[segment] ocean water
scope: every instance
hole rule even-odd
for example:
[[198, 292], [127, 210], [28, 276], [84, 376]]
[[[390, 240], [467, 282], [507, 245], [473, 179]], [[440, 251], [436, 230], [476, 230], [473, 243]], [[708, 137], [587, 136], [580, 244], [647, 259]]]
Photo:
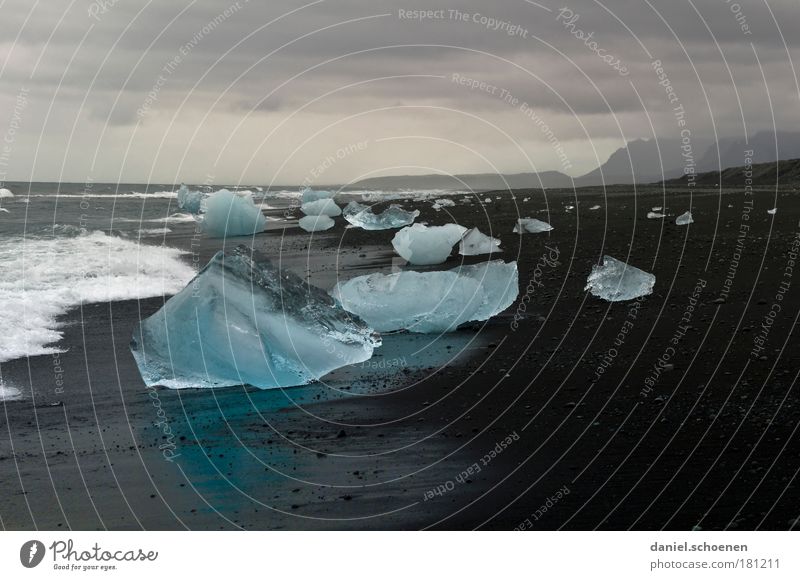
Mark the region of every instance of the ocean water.
[[[193, 258], [192, 250], [202, 236], [195, 217], [180, 210], [177, 203], [177, 185], [97, 184], [12, 183], [6, 185], [15, 195], [0, 199], [0, 363], [24, 357], [63, 352], [58, 318], [83, 304], [147, 298], [174, 294], [184, 287], [204, 264]], [[293, 226], [296, 222], [289, 210], [299, 207], [300, 187], [272, 188], [227, 186], [233, 190], [252, 193], [256, 203], [271, 216], [267, 229]], [[345, 203], [350, 199], [368, 202], [416, 198], [432, 199], [457, 192], [431, 191], [422, 192], [353, 190], [341, 193]], [[19, 391], [12, 386], [0, 383], [0, 400], [19, 398]]]

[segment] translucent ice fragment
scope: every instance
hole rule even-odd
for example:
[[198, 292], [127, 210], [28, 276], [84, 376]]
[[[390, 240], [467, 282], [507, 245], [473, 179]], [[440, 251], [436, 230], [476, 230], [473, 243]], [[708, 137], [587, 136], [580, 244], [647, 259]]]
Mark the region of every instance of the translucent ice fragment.
[[368, 360], [381, 340], [363, 321], [340, 308], [326, 292], [307, 283], [285, 269], [281, 270], [266, 259], [259, 260], [243, 245], [230, 251], [217, 253], [188, 286], [167, 301], [159, 311], [143, 321], [134, 332], [131, 349], [145, 383], [149, 386], [159, 385], [172, 388], [216, 387], [249, 384], [263, 389], [301, 385], [320, 378], [336, 368]]
[[550, 231], [554, 229], [549, 223], [533, 218], [525, 218], [517, 220], [513, 232], [518, 234], [529, 233], [540, 233]]
[[371, 208], [353, 201], [348, 204], [343, 210], [343, 214], [346, 220], [353, 225], [366, 230], [381, 230], [399, 228], [412, 224], [420, 212], [418, 210], [408, 211], [404, 210], [400, 205], [393, 204], [381, 213], [376, 215]]
[[392, 240], [392, 244], [398, 254], [413, 265], [427, 265], [438, 264], [446, 261], [455, 245], [462, 237], [468, 228], [455, 224], [448, 224], [441, 226], [426, 226], [422, 224], [414, 224], [397, 232]]
[[486, 320], [508, 308], [518, 296], [519, 288], [517, 263], [497, 260], [476, 265], [464, 266], [448, 271], [425, 272], [407, 271], [386, 275], [377, 273], [338, 283], [331, 293], [344, 308], [360, 317], [376, 330], [386, 332], [404, 329], [421, 333], [434, 333], [451, 331], [464, 322]]
[[629, 300], [651, 294], [655, 281], [655, 276], [609, 256], [604, 256], [602, 265], [594, 265], [588, 278], [586, 288], [595, 296], [613, 302]]
[[477, 228], [472, 228], [465, 233], [461, 239], [459, 247], [459, 254], [467, 256], [474, 255], [489, 254], [495, 252], [501, 252], [500, 245], [502, 241], [484, 234]]

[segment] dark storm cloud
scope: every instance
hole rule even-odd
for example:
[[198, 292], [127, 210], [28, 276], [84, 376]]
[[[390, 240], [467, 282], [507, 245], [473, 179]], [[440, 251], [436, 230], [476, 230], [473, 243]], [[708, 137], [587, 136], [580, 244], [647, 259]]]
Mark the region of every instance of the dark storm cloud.
[[[202, 120], [210, 129], [234, 125], [234, 119], [245, 114], [250, 122], [238, 128], [237, 142], [259, 139], [268, 128], [302, 107], [292, 120], [305, 132], [325, 120], [393, 106], [427, 106], [463, 111], [505, 126], [519, 124], [520, 109], [497, 95], [506, 93], [540, 111], [563, 140], [586, 138], [621, 140], [649, 135], [651, 121], [659, 134], [674, 136], [676, 127], [668, 100], [651, 63], [660, 59], [698, 134], [734, 135], [772, 127], [773, 120], [768, 98], [773, 102], [777, 125], [796, 125], [798, 92], [789, 57], [800, 63], [797, 40], [799, 8], [795, 0], [736, 2], [724, 0], [641, 0], [532, 2], [513, 0], [492, 4], [475, 0], [441, 3], [334, 0], [319, 2], [144, 2], [124, 0], [80, 0], [70, 7], [57, 3], [30, 4], [17, 0], [2, 5], [5, 29], [15, 31], [2, 42], [2, 100], [7, 104], [23, 84], [31, 90], [30, 142], [20, 139], [15, 159], [24, 168], [35, 148], [56, 148], [77, 118], [84, 123], [79, 139], [114, 139], [107, 151], [121, 151], [135, 127], [139, 133], [127, 160], [149, 164], [146, 140], [167, 125], [178, 142]], [[396, 130], [396, 111], [366, 115], [363, 133], [386, 134]], [[443, 114], [428, 114], [429, 133], [458, 141], [462, 136]], [[494, 92], [453, 82], [454, 73], [496, 88]], [[547, 152], [544, 138], [525, 124], [525, 142], [540, 142]], [[196, 175], [205, 162], [199, 152], [187, 166]], [[81, 164], [81, 149], [68, 152], [72, 163]], [[602, 55], [624, 67], [625, 76], [602, 59]], [[463, 128], [464, 140], [474, 140], [475, 127]], [[409, 17], [415, 11], [430, 11], [428, 20]], [[48, 161], [39, 159], [36, 171], [48, 173]], [[159, 168], [170, 166], [170, 155], [159, 156]], [[111, 166], [122, 160], [109, 156]]]

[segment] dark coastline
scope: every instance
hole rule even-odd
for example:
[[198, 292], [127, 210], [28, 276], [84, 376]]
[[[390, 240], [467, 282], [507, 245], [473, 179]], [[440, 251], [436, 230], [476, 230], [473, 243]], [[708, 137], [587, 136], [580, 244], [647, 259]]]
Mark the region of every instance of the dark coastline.
[[[532, 289], [524, 313], [516, 305], [494, 319], [440, 338], [411, 335], [389, 336], [373, 368], [363, 366], [334, 372], [325, 383], [267, 392], [244, 387], [207, 391], [146, 390], [127, 347], [134, 324], [160, 307], [161, 299], [88, 305], [65, 316], [64, 393], [56, 392], [53, 356], [4, 363], [3, 378], [19, 386], [27, 398], [4, 405], [0, 428], [11, 436], [0, 439], [0, 517], [4, 529], [518, 529], [790, 529], [800, 514], [797, 374], [800, 364], [795, 327], [800, 307], [800, 273], [796, 271], [762, 349], [753, 357], [754, 341], [783, 281], [788, 249], [800, 230], [800, 200], [792, 190], [758, 190], [729, 292], [721, 301], [745, 208], [742, 191], [679, 193], [641, 186], [636, 197], [629, 186], [604, 192], [525, 191], [479, 194], [494, 201], [432, 210], [429, 202], [404, 202], [423, 211], [418, 221], [472, 225], [503, 240], [502, 259], [519, 261], [521, 298]], [[392, 268], [391, 233], [346, 229], [340, 218], [335, 228], [311, 239], [295, 227], [257, 235], [255, 247], [328, 289], [339, 275], [357, 275]], [[630, 303], [610, 304], [587, 295], [583, 288], [591, 267], [606, 253], [657, 275], [656, 288], [631, 319]], [[540, 217], [556, 227], [549, 235], [512, 235], [516, 217]], [[651, 379], [653, 366], [670, 346], [672, 368]], [[676, 227], [673, 218], [691, 207], [696, 222], [689, 228]], [[672, 218], [648, 221], [646, 211], [663, 204]], [[199, 252], [204, 264], [219, 246], [205, 241]], [[614, 343], [627, 319], [632, 323], [621, 344]], [[190, 234], [166, 243], [188, 248]], [[558, 265], [542, 259], [557, 249]], [[441, 269], [459, 265], [455, 255]]]

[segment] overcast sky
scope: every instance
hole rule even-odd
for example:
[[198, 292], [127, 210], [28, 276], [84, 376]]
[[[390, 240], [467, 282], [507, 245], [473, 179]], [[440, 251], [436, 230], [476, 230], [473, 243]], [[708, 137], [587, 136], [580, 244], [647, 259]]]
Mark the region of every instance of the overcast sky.
[[[774, 129], [799, 130], [800, 100], [794, 62], [800, 67], [800, 3], [792, 0], [614, 0], [468, 1], [443, 3], [335, 0], [307, 3], [284, 0], [194, 1], [73, 0], [56, 2], [8, 0], [0, 8], [4, 32], [0, 50], [0, 129], [5, 135], [0, 162], [8, 180], [245, 183], [345, 183], [373, 175], [440, 172], [461, 173], [560, 170], [576, 176], [593, 169], [626, 141], [639, 138], [688, 136], [697, 141]], [[672, 109], [681, 104], [685, 110], [684, 127]], [[432, 10], [420, 21], [412, 10]], [[663, 63], [662, 79], [652, 62]]]

